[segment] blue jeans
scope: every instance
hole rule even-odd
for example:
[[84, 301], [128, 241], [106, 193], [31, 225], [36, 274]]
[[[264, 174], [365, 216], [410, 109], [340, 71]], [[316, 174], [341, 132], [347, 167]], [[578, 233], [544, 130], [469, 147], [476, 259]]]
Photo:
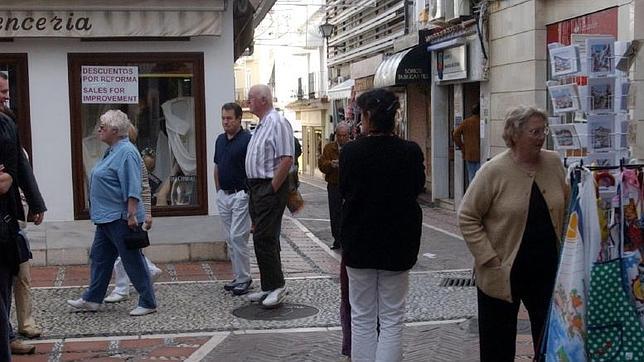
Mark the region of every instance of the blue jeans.
[[468, 179], [468, 184], [472, 184], [471, 183], [476, 173], [480, 167], [480, 161], [464, 161], [466, 162], [466, 166]]
[[95, 238], [90, 252], [91, 266], [89, 288], [84, 292], [82, 298], [88, 302], [102, 303], [107, 291], [116, 258], [120, 256], [126, 272], [132, 283], [139, 294], [138, 306], [146, 308], [156, 308], [156, 302], [153, 288], [144, 257], [140, 249], [128, 250], [125, 245], [124, 237], [129, 231], [127, 221], [122, 219], [105, 224], [96, 225]]

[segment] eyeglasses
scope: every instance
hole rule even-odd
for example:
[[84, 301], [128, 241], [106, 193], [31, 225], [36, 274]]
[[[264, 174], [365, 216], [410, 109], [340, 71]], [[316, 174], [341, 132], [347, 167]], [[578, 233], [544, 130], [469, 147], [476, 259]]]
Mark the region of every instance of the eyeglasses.
[[109, 129], [108, 126], [101, 124], [99, 124], [98, 126], [97, 124], [96, 131], [103, 132]]
[[531, 137], [536, 138], [542, 136], [542, 135], [545, 136], [549, 135], [550, 131], [549, 127], [543, 127], [545, 128], [540, 128], [530, 129], [526, 130], [527, 134]]

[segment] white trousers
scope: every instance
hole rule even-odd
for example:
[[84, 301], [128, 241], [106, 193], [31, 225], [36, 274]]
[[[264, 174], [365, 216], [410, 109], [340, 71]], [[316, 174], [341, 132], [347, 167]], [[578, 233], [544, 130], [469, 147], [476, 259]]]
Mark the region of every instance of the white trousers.
[[251, 225], [251, 220], [249, 212], [249, 193], [242, 191], [228, 195], [221, 190], [217, 194], [217, 199], [216, 203], [220, 214], [225, 234], [227, 237], [228, 253], [231, 260], [234, 280], [239, 283], [245, 282], [251, 279], [250, 268], [250, 258], [248, 244]]
[[[351, 308], [351, 330], [352, 334], [351, 357], [352, 362], [397, 362], [402, 361], [403, 353], [402, 340], [405, 305], [409, 282], [409, 271], [398, 272], [374, 269], [361, 269], [346, 267], [349, 281], [349, 297]], [[380, 323], [380, 334], [376, 333], [378, 322]]]
[[[115, 280], [115, 287], [112, 293], [116, 293], [122, 295], [129, 295], [130, 285], [130, 280], [126, 272], [120, 257], [118, 257], [115, 262], [114, 266]], [[147, 267], [148, 273], [152, 275], [155, 271], [159, 269], [147, 256], [144, 256], [145, 262]]]

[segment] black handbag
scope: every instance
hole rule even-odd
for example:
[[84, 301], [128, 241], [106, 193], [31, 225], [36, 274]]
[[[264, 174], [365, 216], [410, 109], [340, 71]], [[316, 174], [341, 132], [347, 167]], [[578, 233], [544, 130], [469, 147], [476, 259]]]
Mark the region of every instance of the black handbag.
[[150, 245], [147, 231], [143, 230], [140, 226], [135, 229], [130, 229], [130, 232], [124, 236], [124, 241], [127, 249], [130, 250], [141, 249], [149, 246]]

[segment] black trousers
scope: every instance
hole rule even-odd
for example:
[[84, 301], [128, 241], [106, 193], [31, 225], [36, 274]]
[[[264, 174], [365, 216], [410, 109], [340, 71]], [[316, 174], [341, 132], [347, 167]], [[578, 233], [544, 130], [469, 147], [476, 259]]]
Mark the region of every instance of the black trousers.
[[10, 324], [9, 315], [11, 303], [11, 293], [13, 276], [8, 268], [4, 265], [0, 265], [0, 361], [11, 361], [10, 338]]
[[286, 179], [276, 193], [272, 190], [271, 179], [256, 181], [249, 180], [250, 192], [249, 212], [254, 226], [253, 236], [254, 248], [260, 273], [262, 291], [269, 291], [283, 287], [285, 283], [282, 269], [280, 251], [280, 236], [282, 216], [286, 206], [289, 183]]
[[479, 321], [480, 358], [481, 362], [511, 362], [515, 361], [516, 346], [517, 320], [520, 302], [524, 304], [529, 315], [534, 349], [536, 357], [539, 351], [541, 338], [547, 316], [555, 280], [557, 265], [546, 265], [538, 270], [524, 270], [527, 268], [514, 267], [511, 274], [511, 284], [513, 299], [512, 303], [489, 296], [477, 288], [478, 311]]
[[342, 206], [341, 197], [339, 189], [339, 185], [334, 183], [328, 183], [327, 185], [330, 220], [331, 229], [334, 240], [334, 244], [341, 242], [340, 225], [341, 227], [341, 212]]

